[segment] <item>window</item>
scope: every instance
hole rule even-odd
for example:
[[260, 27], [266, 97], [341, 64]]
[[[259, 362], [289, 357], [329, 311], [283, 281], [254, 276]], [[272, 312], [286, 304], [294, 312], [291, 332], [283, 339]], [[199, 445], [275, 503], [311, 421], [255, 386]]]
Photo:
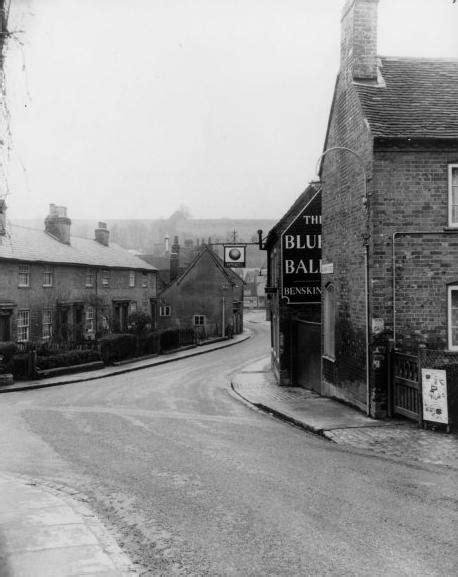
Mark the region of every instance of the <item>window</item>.
[[30, 332], [30, 310], [18, 310], [17, 317], [17, 342], [25, 342], [29, 340]]
[[107, 270], [102, 270], [102, 286], [107, 287], [109, 286], [110, 282], [110, 272]]
[[169, 317], [171, 314], [171, 307], [168, 305], [164, 305], [166, 306], [161, 306], [160, 309], [159, 313], [161, 317]]
[[333, 360], [335, 359], [335, 292], [333, 284], [326, 285], [324, 296], [324, 305], [323, 309], [324, 319], [323, 327], [324, 333], [324, 347], [323, 352], [325, 356]]
[[86, 320], [85, 324], [86, 332], [89, 333], [94, 333], [95, 331], [95, 308], [92, 306], [88, 306], [86, 309]]
[[194, 315], [194, 326], [204, 326], [205, 324], [205, 316], [203, 315]]
[[142, 273], [142, 288], [148, 288], [148, 277], [147, 273]]
[[86, 275], [85, 286], [88, 287], [94, 287], [95, 283], [95, 270], [87, 267], [86, 271]]
[[458, 227], [458, 164], [449, 165], [449, 172], [448, 176], [449, 188], [449, 226], [454, 227]]
[[132, 314], [137, 312], [137, 302], [133, 301], [130, 302], [130, 307], [129, 314]]
[[53, 312], [51, 308], [47, 308], [43, 310], [42, 319], [42, 335], [43, 339], [49, 339], [52, 335], [53, 316]]
[[131, 270], [130, 272], [129, 270], [129, 287], [135, 287], [135, 271]]
[[53, 285], [53, 269], [50, 267], [45, 267], [44, 271], [43, 272], [43, 286], [46, 287], [52, 287]]
[[19, 265], [18, 278], [18, 286], [21, 287], [29, 287], [30, 285], [30, 268], [28, 264], [21, 264], [23, 265]]

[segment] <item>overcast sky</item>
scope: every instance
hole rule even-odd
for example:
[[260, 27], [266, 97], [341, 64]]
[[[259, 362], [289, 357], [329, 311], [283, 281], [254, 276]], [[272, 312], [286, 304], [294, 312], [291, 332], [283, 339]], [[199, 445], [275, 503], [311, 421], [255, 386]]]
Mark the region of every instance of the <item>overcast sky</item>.
[[[322, 149], [339, 57], [341, 0], [124, 0], [11, 0], [10, 29], [15, 33], [7, 52], [6, 88], [11, 118], [10, 158], [7, 169], [10, 194], [8, 201], [10, 218], [44, 216], [51, 201], [68, 207], [70, 217], [95, 219], [167, 217], [183, 203], [194, 217], [280, 218], [315, 174], [316, 161]], [[379, 54], [394, 55], [458, 57], [458, 5], [449, 0], [379, 0]]]

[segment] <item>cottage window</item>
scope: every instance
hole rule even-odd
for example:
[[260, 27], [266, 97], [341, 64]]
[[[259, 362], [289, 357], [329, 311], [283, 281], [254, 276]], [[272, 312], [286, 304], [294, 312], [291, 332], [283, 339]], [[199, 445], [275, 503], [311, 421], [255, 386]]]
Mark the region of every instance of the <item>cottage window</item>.
[[102, 286], [107, 287], [109, 286], [110, 282], [110, 274], [108, 270], [102, 270]]
[[142, 288], [148, 288], [148, 277], [147, 273], [142, 273]]
[[133, 301], [131, 301], [130, 304], [130, 314], [132, 314], [137, 312], [137, 302]]
[[21, 287], [29, 287], [30, 285], [30, 268], [28, 264], [21, 264], [20, 266], [19, 264], [18, 277], [18, 286]]
[[203, 315], [194, 315], [194, 326], [204, 326], [205, 324], [205, 316]]
[[29, 340], [30, 334], [30, 310], [18, 310], [17, 317], [17, 342], [25, 342]]
[[323, 326], [324, 336], [324, 347], [323, 352], [325, 356], [333, 360], [335, 359], [335, 290], [333, 285], [331, 283], [325, 287], [323, 312], [324, 320]]
[[134, 286], [135, 288], [135, 271], [131, 270], [130, 272], [129, 270], [129, 287], [133, 288]]
[[449, 183], [449, 226], [458, 227], [458, 164], [454, 164], [449, 166], [449, 177], [448, 179]]
[[95, 308], [92, 306], [88, 306], [86, 310], [86, 332], [89, 333], [94, 333], [95, 331]]
[[50, 267], [46, 267], [43, 272], [43, 287], [52, 287], [53, 285], [53, 269]]
[[87, 267], [86, 271], [86, 275], [85, 286], [88, 287], [94, 287], [95, 283], [95, 270]]
[[448, 346], [449, 350], [458, 351], [458, 285], [448, 286]]
[[171, 316], [171, 307], [168, 305], [164, 305], [166, 306], [161, 306], [160, 309], [159, 313], [161, 317], [167, 317]]
[[43, 339], [48, 339], [52, 337], [53, 315], [53, 311], [49, 308], [44, 308], [42, 316], [42, 335]]

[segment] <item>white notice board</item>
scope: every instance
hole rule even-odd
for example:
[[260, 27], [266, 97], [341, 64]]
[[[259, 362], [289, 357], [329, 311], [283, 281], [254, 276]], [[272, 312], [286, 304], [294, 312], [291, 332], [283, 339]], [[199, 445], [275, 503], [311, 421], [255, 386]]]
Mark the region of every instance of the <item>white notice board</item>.
[[431, 369], [422, 369], [422, 387], [423, 409], [423, 420], [440, 423], [448, 424], [447, 386], [445, 370]]

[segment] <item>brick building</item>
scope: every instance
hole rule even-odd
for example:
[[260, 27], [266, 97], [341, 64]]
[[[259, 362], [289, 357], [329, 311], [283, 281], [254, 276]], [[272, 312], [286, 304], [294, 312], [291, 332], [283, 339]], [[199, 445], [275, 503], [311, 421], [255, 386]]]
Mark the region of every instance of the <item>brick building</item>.
[[95, 338], [97, 333], [126, 330], [128, 313], [141, 309], [150, 315], [156, 299], [156, 269], [120, 247], [109, 242], [109, 232], [104, 223], [99, 223], [94, 240], [70, 236], [71, 220], [66, 216], [66, 208], [50, 205], [50, 214], [46, 217], [44, 230], [36, 230], [7, 224], [5, 200], [0, 200], [0, 341], [14, 340], [19, 342], [47, 340], [51, 338], [62, 341], [76, 341]]
[[321, 392], [321, 351], [320, 347], [321, 327], [321, 280], [320, 269], [321, 247], [321, 189], [319, 183], [311, 183], [274, 227], [269, 231], [264, 247], [267, 251], [268, 277], [266, 290], [268, 297], [271, 325], [271, 360], [273, 370], [279, 385], [301, 386]]
[[194, 259], [182, 273], [175, 277], [176, 266], [171, 266], [172, 281], [161, 293], [158, 298], [158, 305], [159, 309], [158, 322], [160, 328], [194, 328], [209, 336], [221, 336], [227, 334], [230, 329], [235, 333], [241, 333], [243, 329], [243, 304], [244, 282], [238, 275], [229, 268], [225, 268], [222, 259], [209, 247], [205, 245]]
[[389, 346], [415, 353], [420, 346], [448, 351], [458, 349], [458, 60], [442, 59], [377, 57], [377, 18], [378, 0], [347, 0], [342, 13], [341, 64], [334, 95], [320, 170], [322, 184], [323, 236], [323, 359], [322, 363], [323, 394], [344, 399], [377, 417], [383, 417], [390, 409], [390, 385], [384, 368], [383, 355]]

